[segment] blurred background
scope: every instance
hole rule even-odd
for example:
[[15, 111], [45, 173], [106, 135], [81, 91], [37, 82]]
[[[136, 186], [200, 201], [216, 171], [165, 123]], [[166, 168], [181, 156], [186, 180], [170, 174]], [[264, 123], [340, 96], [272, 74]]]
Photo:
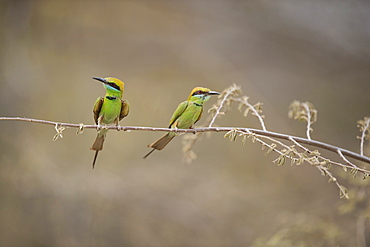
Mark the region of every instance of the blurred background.
[[[266, 126], [269, 130], [301, 136], [305, 136], [305, 125], [287, 118], [288, 107], [293, 100], [310, 101], [318, 110], [318, 121], [313, 127], [312, 138], [359, 152], [357, 120], [370, 115], [370, 2], [355, 0], [321, 1], [182, 1], [152, 0], [126, 1], [39, 1], [1, 0], [0, 5], [0, 116], [15, 116], [73, 123], [93, 124], [92, 107], [97, 97], [105, 94], [102, 84], [90, 78], [112, 76], [125, 81], [125, 98], [131, 103], [131, 112], [120, 125], [166, 127], [173, 112], [179, 103], [187, 98], [193, 86], [204, 86], [220, 92], [234, 83], [239, 84], [252, 103], [263, 102]], [[279, 167], [271, 162], [276, 158], [275, 153], [265, 156], [259, 144], [248, 142], [243, 146], [223, 138], [224, 132], [205, 136], [193, 146], [198, 158], [190, 164], [182, 162], [182, 137], [175, 138], [163, 151], [153, 153], [146, 161], [141, 158], [150, 150], [145, 146], [163, 135], [158, 132], [109, 132], [103, 151], [99, 155], [95, 170], [90, 169], [94, 153], [90, 149], [97, 131], [89, 129], [77, 136], [75, 129], [65, 129], [63, 138], [53, 142], [54, 126], [20, 122], [2, 121], [0, 135], [0, 246], [158, 246], [293, 246], [301, 241], [309, 246], [360, 246], [356, 237], [356, 214], [339, 214], [337, 208], [343, 203], [337, 187], [310, 165]], [[244, 118], [234, 105], [226, 115], [216, 120], [217, 126], [259, 127], [257, 120], [251, 116]], [[205, 106], [206, 111], [218, 100], [214, 97]], [[207, 118], [204, 114], [200, 124]]]

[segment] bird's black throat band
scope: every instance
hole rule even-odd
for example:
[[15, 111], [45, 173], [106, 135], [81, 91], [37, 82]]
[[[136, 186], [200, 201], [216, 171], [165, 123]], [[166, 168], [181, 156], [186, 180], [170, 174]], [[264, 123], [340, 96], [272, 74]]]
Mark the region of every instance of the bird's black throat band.
[[202, 106], [204, 105], [200, 104], [193, 102], [193, 104], [199, 107], [204, 107]]
[[107, 98], [109, 100], [114, 100], [118, 98], [114, 96], [107, 96], [104, 98]]

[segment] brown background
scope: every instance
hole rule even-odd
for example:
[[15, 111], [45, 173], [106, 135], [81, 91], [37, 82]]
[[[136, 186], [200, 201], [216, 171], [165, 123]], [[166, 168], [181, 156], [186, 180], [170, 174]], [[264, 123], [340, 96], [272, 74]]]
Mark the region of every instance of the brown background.
[[[92, 124], [92, 107], [97, 97], [105, 94], [102, 86], [90, 77], [115, 76], [125, 81], [125, 98], [131, 103], [131, 113], [120, 125], [166, 127], [172, 113], [178, 104], [186, 99], [193, 86], [205, 86], [220, 92], [233, 83], [239, 84], [252, 103], [263, 102], [266, 125], [272, 131], [304, 136], [305, 125], [287, 118], [288, 106], [294, 100], [311, 101], [319, 111], [319, 120], [314, 126], [313, 138], [356, 151], [359, 147], [356, 121], [369, 114], [370, 96], [370, 6], [368, 1], [161, 1], [0, 1], [0, 53], [0, 115], [28, 117], [64, 122]], [[300, 220], [315, 223], [319, 219], [339, 227], [343, 237], [332, 245], [344, 243], [348, 246], [355, 244], [355, 218], [338, 214], [336, 209], [341, 203], [337, 187], [319, 174], [318, 170], [308, 165], [278, 167], [270, 162], [277, 157], [273, 154], [265, 156], [259, 145], [248, 142], [245, 146], [225, 140], [222, 133], [215, 133], [196, 144], [195, 148], [198, 158], [190, 165], [182, 162], [181, 137], [176, 138], [163, 151], [153, 153], [146, 161], [141, 158], [148, 150], [146, 145], [159, 137], [161, 133], [133, 131], [129, 133], [111, 131], [97, 162], [96, 170], [91, 169], [93, 154], [89, 149], [96, 135], [95, 130], [87, 130], [77, 137], [73, 128], [65, 130], [63, 139], [51, 141], [55, 132], [53, 126], [19, 122], [0, 122], [0, 245], [5, 246], [123, 246], [246, 246], [255, 242], [257, 238], [268, 238], [281, 229]], [[244, 119], [234, 106], [229, 113], [215, 122], [221, 126], [258, 127], [258, 122], [251, 116]], [[206, 104], [206, 111], [217, 100], [213, 98]], [[313, 239], [308, 233], [300, 238]]]

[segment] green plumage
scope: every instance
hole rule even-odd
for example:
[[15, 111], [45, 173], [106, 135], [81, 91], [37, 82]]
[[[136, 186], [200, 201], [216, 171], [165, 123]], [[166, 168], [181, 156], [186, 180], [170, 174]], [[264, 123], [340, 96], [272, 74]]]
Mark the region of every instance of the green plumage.
[[[192, 91], [187, 101], [181, 102], [173, 114], [170, 120], [169, 128], [186, 129], [192, 128], [195, 123], [201, 118], [203, 111], [203, 104], [209, 99], [211, 95], [216, 95], [220, 93], [211, 91], [207, 88], [196, 87]], [[176, 132], [169, 132], [157, 140], [147, 146], [153, 148], [144, 158], [148, 157], [154, 150], [161, 150], [176, 136]]]
[[[118, 122], [128, 115], [129, 111], [129, 103], [122, 99], [124, 88], [124, 83], [118, 79], [109, 77], [107, 78], [97, 78], [93, 78], [104, 83], [104, 87], [106, 90], [106, 95], [103, 97], [98, 97], [94, 105], [93, 111], [94, 115], [94, 119], [95, 123], [99, 126], [104, 125], [118, 125]], [[101, 128], [98, 132], [96, 139], [94, 143], [90, 149], [96, 151], [93, 162], [93, 168], [94, 168], [97, 156], [99, 151], [103, 149], [103, 145], [108, 129]]]

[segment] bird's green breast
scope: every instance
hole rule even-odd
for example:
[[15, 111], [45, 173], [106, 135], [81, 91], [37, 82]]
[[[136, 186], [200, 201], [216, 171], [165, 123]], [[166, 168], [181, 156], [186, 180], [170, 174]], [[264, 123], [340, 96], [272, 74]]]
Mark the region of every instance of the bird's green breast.
[[102, 116], [102, 124], [111, 124], [119, 117], [121, 109], [121, 102], [120, 98], [112, 96], [105, 96], [103, 104], [100, 112], [100, 116]]
[[203, 106], [194, 102], [189, 102], [187, 107], [183, 113], [179, 117], [176, 121], [175, 124], [176, 127], [182, 129], [186, 129], [192, 127], [193, 125], [197, 120], [202, 112], [202, 108]]

